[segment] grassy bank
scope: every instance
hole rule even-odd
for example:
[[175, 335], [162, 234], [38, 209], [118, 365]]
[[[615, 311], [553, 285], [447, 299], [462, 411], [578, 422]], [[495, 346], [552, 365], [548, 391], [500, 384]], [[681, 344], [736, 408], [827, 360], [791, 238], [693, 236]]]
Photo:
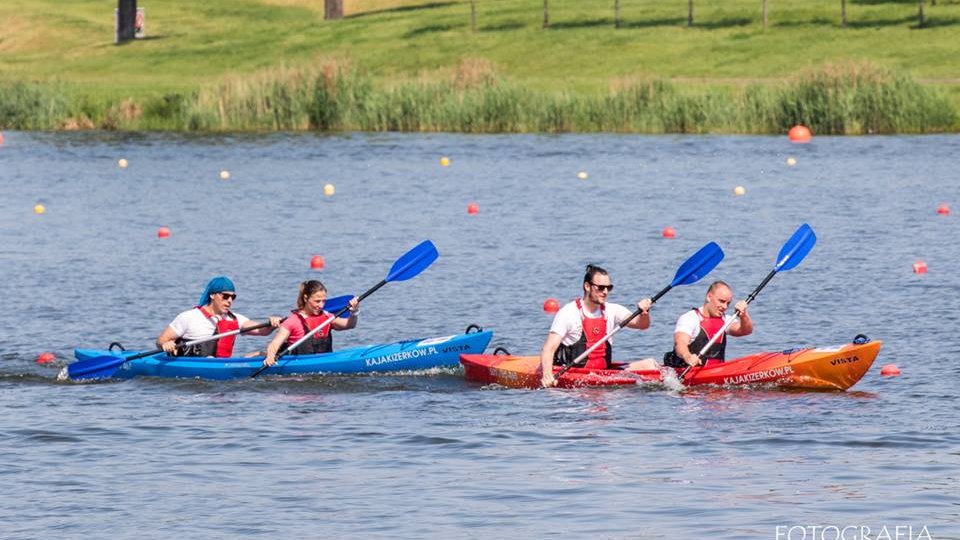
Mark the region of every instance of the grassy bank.
[[[598, 131], [769, 133], [797, 120], [812, 123], [819, 133], [918, 132], [960, 129], [956, 111], [960, 106], [960, 60], [954, 49], [960, 22], [960, 0], [940, 0], [925, 10], [926, 28], [917, 28], [917, 1], [847, 0], [848, 27], [840, 27], [840, 1], [770, 2], [769, 27], [763, 30], [759, 0], [695, 1], [694, 27], [687, 27], [687, 2], [621, 0], [621, 29], [614, 29], [613, 3], [607, 0], [551, 0], [550, 27], [544, 30], [542, 2], [530, 0], [478, 0], [477, 30], [471, 29], [469, 1], [344, 0], [348, 17], [340, 21], [322, 21], [323, 0], [140, 1], [147, 10], [148, 39], [119, 47], [112, 44], [112, 3], [95, 1], [8, 0], [0, 4], [0, 15], [8, 30], [0, 38], [0, 127], [28, 129], [84, 128], [233, 130], [240, 129], [400, 129], [462, 131]], [[463, 72], [480, 72], [479, 80], [457, 81]]]
[[271, 70], [244, 77], [232, 77], [196, 92], [172, 93], [139, 101], [130, 99], [101, 108], [84, 101], [72, 102], [63, 88], [44, 84], [0, 86], [0, 124], [19, 129], [155, 129], [201, 131], [262, 131], [266, 130], [508, 132], [782, 133], [798, 122], [809, 126], [818, 134], [921, 133], [950, 130], [957, 117], [946, 98], [906, 77], [868, 64], [829, 66], [805, 72], [783, 83], [685, 91], [667, 80], [635, 80], [603, 95], [538, 91], [506, 83], [486, 61], [465, 62], [448, 81], [413, 81], [380, 86], [357, 68], [331, 61], [306, 68]]

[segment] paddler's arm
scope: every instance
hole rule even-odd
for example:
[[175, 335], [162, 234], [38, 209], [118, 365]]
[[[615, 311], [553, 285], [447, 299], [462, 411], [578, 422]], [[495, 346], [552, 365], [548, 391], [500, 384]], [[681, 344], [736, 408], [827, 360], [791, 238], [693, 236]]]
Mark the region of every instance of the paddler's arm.
[[[281, 325], [284, 319], [274, 316], [269, 317], [270, 326], [247, 332], [252, 335], [259, 335], [263, 336], [268, 335], [273, 332], [273, 330]], [[258, 321], [247, 320], [243, 325], [243, 329], [260, 324]]]
[[550, 332], [542, 348], [540, 355], [540, 361], [542, 374], [541, 377], [541, 383], [543, 387], [551, 387], [555, 385], [555, 381], [553, 373], [553, 359], [556, 352], [561, 343], [563, 338], [558, 334]]
[[281, 346], [288, 338], [290, 334], [289, 330], [281, 325], [276, 335], [271, 341], [269, 345], [267, 346], [265, 358], [263, 364], [266, 366], [270, 366], [276, 363], [276, 356]]
[[739, 320], [730, 325], [727, 334], [738, 337], [745, 336], [751, 334], [753, 330], [752, 320], [747, 310], [748, 309], [748, 305], [746, 301], [741, 300], [736, 304], [735, 308], [739, 315]]
[[702, 362], [698, 355], [692, 353], [689, 349], [689, 344], [691, 339], [690, 335], [684, 332], [674, 332], [674, 350], [675, 354], [685, 361], [688, 365], [693, 366], [699, 365]]
[[336, 330], [348, 330], [356, 327], [358, 318], [357, 317], [359, 309], [359, 303], [357, 297], [353, 297], [348, 303], [349, 313], [349, 317], [346, 319], [338, 318], [331, 323], [332, 328]]
[[637, 303], [637, 307], [641, 312], [641, 314], [634, 318], [627, 326], [631, 328], [643, 330], [649, 328], [651, 322], [649, 312], [652, 302], [651, 298], [645, 298]]
[[163, 349], [169, 356], [176, 356], [176, 339], [179, 337], [174, 329], [169, 326], [167, 326], [158, 337], [156, 341], [157, 347]]

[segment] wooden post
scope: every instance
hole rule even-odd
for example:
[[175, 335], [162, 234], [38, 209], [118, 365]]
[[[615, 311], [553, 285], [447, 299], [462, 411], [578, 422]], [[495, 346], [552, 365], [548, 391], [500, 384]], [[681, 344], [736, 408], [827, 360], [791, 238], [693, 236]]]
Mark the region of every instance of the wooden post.
[[327, 20], [343, 19], [343, 0], [325, 0], [325, 11], [324, 18]]
[[117, 30], [115, 42], [119, 44], [131, 40], [135, 39], [135, 26], [137, 7], [137, 0], [118, 0], [117, 17]]
[[471, 32], [476, 33], [476, 0], [471, 0], [470, 4], [471, 8]]
[[763, 0], [762, 5], [763, 30], [766, 31], [768, 27], [768, 0]]
[[841, 0], [841, 25], [844, 29], [847, 25], [846, 8], [846, 0]]
[[924, 20], [924, 0], [919, 0], [919, 9], [918, 18], [919, 16], [918, 28], [923, 28], [925, 23]]
[[620, 10], [620, 0], [615, 0], [615, 28], [619, 29], [621, 27]]
[[543, 28], [548, 28], [549, 26], [548, 2], [548, 0], [543, 0]]
[[692, 27], [694, 23], [694, 17], [693, 13], [694, 7], [694, 0], [689, 0], [688, 5], [688, 27]]

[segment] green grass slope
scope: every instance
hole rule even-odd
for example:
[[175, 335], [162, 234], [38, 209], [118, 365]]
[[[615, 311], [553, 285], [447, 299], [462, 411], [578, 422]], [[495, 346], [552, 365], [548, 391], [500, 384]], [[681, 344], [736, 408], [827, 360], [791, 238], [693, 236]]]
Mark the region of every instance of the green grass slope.
[[637, 79], [668, 78], [685, 87], [737, 85], [778, 81], [827, 62], [867, 60], [946, 91], [953, 103], [960, 103], [960, 0], [940, 0], [925, 7], [926, 26], [919, 29], [917, 0], [847, 0], [847, 28], [840, 27], [840, 0], [769, 1], [769, 28], [762, 28], [761, 0], [695, 0], [694, 25], [687, 27], [687, 0], [621, 0], [621, 29], [614, 28], [613, 0], [550, 0], [550, 28], [543, 28], [543, 0], [477, 0], [477, 30], [470, 30], [470, 1], [344, 0], [347, 17], [338, 21], [323, 21], [323, 0], [140, 0], [139, 5], [146, 8], [148, 38], [121, 46], [113, 45], [113, 2], [98, 0], [5, 0], [0, 3], [0, 82], [56, 81], [101, 99], [120, 99], [187, 91], [219, 82], [225, 75], [242, 75], [281, 65], [294, 67], [316, 63], [318, 58], [346, 58], [377, 82], [447, 78], [463, 59], [482, 58], [492, 62], [498, 74], [512, 83], [540, 91], [564, 90], [595, 95]]

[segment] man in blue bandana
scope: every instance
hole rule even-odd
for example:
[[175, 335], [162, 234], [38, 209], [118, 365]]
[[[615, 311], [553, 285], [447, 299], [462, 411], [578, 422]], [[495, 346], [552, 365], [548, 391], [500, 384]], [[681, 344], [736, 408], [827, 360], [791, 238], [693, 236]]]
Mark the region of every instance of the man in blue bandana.
[[[181, 313], [167, 326], [157, 339], [157, 346], [165, 351], [168, 355], [229, 357], [232, 355], [236, 334], [198, 344], [188, 347], [181, 345], [183, 343], [253, 326], [260, 324], [230, 310], [237, 296], [235, 284], [227, 276], [217, 276], [210, 280], [200, 297], [197, 306]], [[283, 322], [280, 317], [270, 317], [270, 326], [248, 332], [257, 335], [268, 335]]]

